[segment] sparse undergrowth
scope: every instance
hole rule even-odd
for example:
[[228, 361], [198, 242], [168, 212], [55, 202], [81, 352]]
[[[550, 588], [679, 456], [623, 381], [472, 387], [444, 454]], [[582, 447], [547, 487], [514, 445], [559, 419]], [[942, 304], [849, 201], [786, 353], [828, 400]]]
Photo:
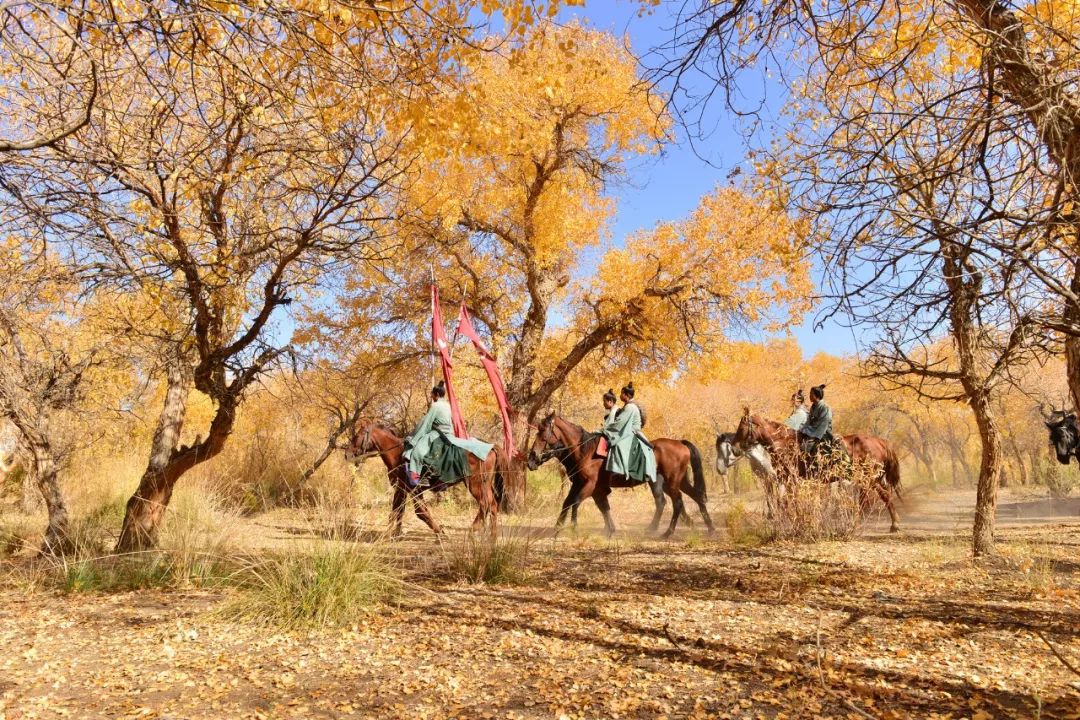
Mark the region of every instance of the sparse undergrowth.
[[394, 602], [402, 596], [404, 585], [401, 568], [391, 560], [382, 545], [317, 541], [311, 546], [268, 558], [245, 568], [237, 575], [241, 590], [226, 602], [222, 610], [223, 617], [288, 630], [341, 625], [354, 621], [359, 615], [381, 604]]
[[529, 577], [528, 568], [532, 551], [533, 542], [527, 535], [510, 533], [493, 536], [486, 533], [470, 533], [461, 537], [444, 541], [441, 546], [449, 573], [452, 579], [466, 582], [505, 585], [516, 585], [526, 583]]

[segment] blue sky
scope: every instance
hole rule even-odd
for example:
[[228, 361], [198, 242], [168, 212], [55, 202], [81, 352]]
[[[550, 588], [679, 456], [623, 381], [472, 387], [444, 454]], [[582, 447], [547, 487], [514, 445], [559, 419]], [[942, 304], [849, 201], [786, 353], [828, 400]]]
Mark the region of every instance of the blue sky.
[[[667, 147], [661, 156], [637, 161], [631, 167], [626, 181], [611, 188], [611, 193], [619, 202], [612, 228], [614, 242], [618, 243], [635, 230], [650, 227], [660, 221], [677, 219], [689, 214], [701, 197], [726, 180], [728, 173], [744, 160], [746, 148], [737, 120], [728, 114], [722, 104], [718, 102], [711, 107], [709, 119], [711, 132], [708, 138], [692, 147], [684, 131], [678, 131], [679, 143]], [[566, 8], [559, 14], [562, 20], [583, 19], [596, 28], [627, 36], [640, 58], [669, 38], [672, 22], [671, 13], [679, 3], [663, 2], [652, 15], [637, 16], [642, 4], [637, 0], [593, 0], [582, 7]], [[792, 330], [807, 356], [821, 350], [836, 354], [856, 352], [856, 342], [851, 330], [829, 321], [819, 330], [813, 331], [813, 317], [808, 317], [802, 325]], [[761, 74], [744, 78], [750, 87], [760, 88], [767, 83]]]

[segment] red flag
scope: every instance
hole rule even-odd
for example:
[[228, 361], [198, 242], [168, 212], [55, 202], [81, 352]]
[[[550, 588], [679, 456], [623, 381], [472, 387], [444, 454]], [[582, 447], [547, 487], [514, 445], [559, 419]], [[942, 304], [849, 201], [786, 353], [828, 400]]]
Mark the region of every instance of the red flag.
[[432, 335], [433, 343], [439, 354], [441, 367], [445, 382], [448, 400], [451, 406], [452, 423], [455, 436], [462, 439], [468, 438], [467, 431], [452, 384], [452, 363], [450, 355], [450, 346], [446, 337], [442, 319], [438, 291], [436, 285], [432, 282], [431, 289], [432, 317]]
[[513, 456], [516, 452], [513, 440], [509, 409], [504, 387], [495, 359], [483, 343], [472, 325], [466, 306], [463, 301], [460, 310], [458, 324], [458, 331], [470, 339], [481, 357], [482, 363], [487, 374], [497, 401], [503, 425], [504, 441], [504, 449], [509, 456]]

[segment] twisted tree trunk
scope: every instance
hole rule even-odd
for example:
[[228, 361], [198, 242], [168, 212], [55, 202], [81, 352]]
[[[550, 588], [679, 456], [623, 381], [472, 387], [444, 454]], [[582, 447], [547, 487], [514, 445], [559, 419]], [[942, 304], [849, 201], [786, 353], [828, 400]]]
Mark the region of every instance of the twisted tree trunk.
[[171, 360], [167, 369], [167, 382], [166, 395], [153, 438], [150, 458], [135, 494], [129, 499], [122, 529], [116, 548], [116, 552], [134, 552], [156, 545], [157, 534], [176, 481], [180, 475], [172, 465], [183, 427], [187, 400], [191, 385], [191, 367], [176, 355]]

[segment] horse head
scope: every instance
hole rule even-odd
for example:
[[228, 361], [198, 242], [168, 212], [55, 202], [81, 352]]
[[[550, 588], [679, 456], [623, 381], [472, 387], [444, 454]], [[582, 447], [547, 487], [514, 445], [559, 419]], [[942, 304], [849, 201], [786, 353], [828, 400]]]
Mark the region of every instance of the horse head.
[[1078, 426], [1076, 414], [1062, 410], [1053, 410], [1049, 416], [1043, 420], [1050, 433], [1050, 440], [1057, 458], [1061, 464], [1067, 465], [1075, 453], [1080, 460], [1080, 430]]
[[344, 449], [346, 461], [355, 464], [361, 462], [365, 456], [379, 451], [372, 437], [372, 431], [379, 426], [375, 420], [368, 418], [360, 418], [353, 424], [348, 442]]
[[742, 449], [735, 444], [735, 433], [718, 433], [716, 440], [716, 445], [717, 457], [716, 466], [717, 472], [723, 475], [736, 463], [743, 453]]
[[748, 405], [743, 408], [744, 411], [732, 440], [732, 444], [742, 451], [746, 451], [753, 446], [759, 444], [765, 444], [767, 438], [765, 436], [757, 421], [757, 417], [752, 414]]
[[536, 429], [537, 433], [529, 452], [527, 460], [527, 465], [530, 470], [535, 470], [561, 450], [565, 449], [565, 443], [559, 438], [555, 428], [555, 411], [549, 411], [540, 422]]

